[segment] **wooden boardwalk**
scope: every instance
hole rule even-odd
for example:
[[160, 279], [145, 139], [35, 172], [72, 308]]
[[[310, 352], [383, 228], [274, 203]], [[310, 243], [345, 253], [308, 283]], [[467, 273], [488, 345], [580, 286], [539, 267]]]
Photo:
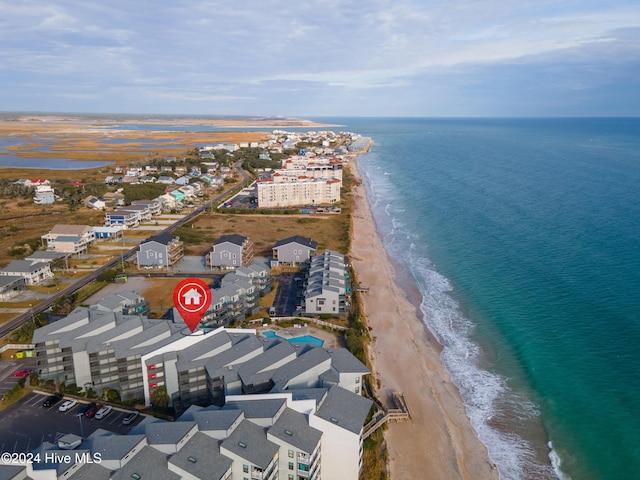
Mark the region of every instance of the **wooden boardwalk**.
[[379, 409], [368, 424], [363, 428], [363, 439], [367, 438], [379, 428], [391, 420], [397, 421], [410, 419], [411, 417], [409, 409], [403, 394], [400, 392], [394, 391], [391, 398], [393, 404], [393, 408], [387, 408]]

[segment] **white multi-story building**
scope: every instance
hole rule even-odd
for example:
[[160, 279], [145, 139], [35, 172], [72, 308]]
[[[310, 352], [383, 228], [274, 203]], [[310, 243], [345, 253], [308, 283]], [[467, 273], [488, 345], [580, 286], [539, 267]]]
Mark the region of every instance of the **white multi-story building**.
[[284, 208], [289, 207], [333, 204], [340, 201], [340, 191], [342, 184], [341, 179], [318, 179], [301, 176], [293, 178], [275, 174], [269, 179], [257, 182], [258, 202], [258, 208]]

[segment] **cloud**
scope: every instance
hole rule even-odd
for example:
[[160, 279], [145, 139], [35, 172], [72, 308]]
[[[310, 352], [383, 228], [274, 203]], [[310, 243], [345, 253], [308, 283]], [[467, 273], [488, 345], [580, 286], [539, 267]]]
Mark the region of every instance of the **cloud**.
[[[97, 96], [115, 108], [153, 105], [155, 95], [158, 114], [171, 98], [171, 108], [179, 108], [178, 101], [185, 101], [185, 108], [196, 108], [199, 101], [208, 109], [220, 107], [246, 109], [252, 101], [256, 108], [272, 108], [276, 99], [286, 109], [301, 111], [301, 102], [288, 104], [287, 92], [307, 92], [307, 105], [328, 105], [327, 98], [332, 95], [346, 105], [361, 97], [369, 110], [389, 111], [389, 105], [409, 105], [428, 104], [414, 98], [422, 88], [424, 96], [445, 77], [451, 78], [450, 88], [438, 88], [443, 94], [442, 100], [454, 102], [472, 86], [463, 80], [479, 71], [488, 76], [502, 74], [510, 64], [514, 70], [545, 69], [545, 65], [567, 63], [563, 77], [572, 78], [570, 67], [580, 65], [581, 80], [564, 82], [568, 90], [588, 89], [592, 83], [602, 81], [597, 62], [612, 62], [628, 75], [637, 44], [631, 33], [640, 27], [640, 4], [619, 0], [608, 2], [568, 1], [506, 2], [499, 0], [459, 0], [437, 1], [401, 0], [310, 0], [304, 3], [279, 0], [246, 0], [241, 7], [222, 0], [160, 2], [113, 0], [109, 2], [67, 0], [0, 2], [0, 85], [11, 85], [11, 92], [0, 93], [0, 103], [21, 110], [30, 108], [25, 99], [38, 97], [26, 85], [46, 86], [52, 102], [67, 106], [69, 97]], [[128, 104], [120, 103], [118, 98], [107, 99], [116, 86], [121, 94], [128, 90]], [[311, 96], [319, 95], [322, 101], [317, 103]], [[410, 102], [404, 92], [413, 92]], [[593, 76], [585, 65], [593, 65]]]

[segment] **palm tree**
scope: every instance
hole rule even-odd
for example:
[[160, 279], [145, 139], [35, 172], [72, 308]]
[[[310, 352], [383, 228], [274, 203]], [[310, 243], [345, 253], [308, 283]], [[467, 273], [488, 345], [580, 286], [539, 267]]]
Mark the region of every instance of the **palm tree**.
[[163, 408], [167, 408], [171, 399], [169, 395], [165, 386], [158, 386], [152, 394], [152, 399], [153, 403], [156, 407]]

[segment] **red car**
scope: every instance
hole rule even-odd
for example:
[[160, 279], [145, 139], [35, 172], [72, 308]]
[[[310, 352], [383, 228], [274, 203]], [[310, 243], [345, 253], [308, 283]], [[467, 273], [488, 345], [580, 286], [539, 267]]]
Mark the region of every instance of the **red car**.
[[98, 411], [102, 408], [102, 405], [94, 405], [94, 406], [88, 409], [85, 414], [87, 418], [93, 418]]
[[31, 371], [30, 369], [23, 369], [25, 370], [20, 370], [15, 372], [13, 375], [15, 377], [26, 377], [30, 375]]

